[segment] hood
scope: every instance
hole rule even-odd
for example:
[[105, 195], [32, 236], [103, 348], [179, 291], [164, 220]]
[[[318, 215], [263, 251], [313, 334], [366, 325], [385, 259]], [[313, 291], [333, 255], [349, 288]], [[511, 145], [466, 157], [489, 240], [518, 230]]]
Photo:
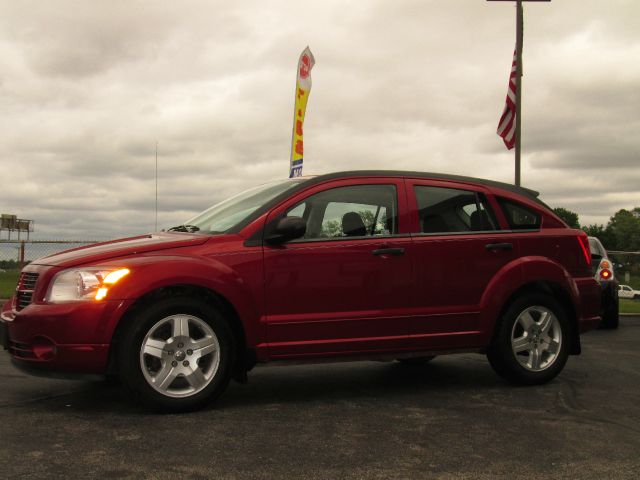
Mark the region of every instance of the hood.
[[208, 241], [211, 237], [207, 235], [199, 235], [184, 233], [155, 233], [152, 234], [109, 241], [72, 249], [38, 259], [31, 263], [38, 265], [59, 266], [70, 267], [82, 264], [99, 262], [113, 258], [172, 248], [193, 246], [202, 244]]

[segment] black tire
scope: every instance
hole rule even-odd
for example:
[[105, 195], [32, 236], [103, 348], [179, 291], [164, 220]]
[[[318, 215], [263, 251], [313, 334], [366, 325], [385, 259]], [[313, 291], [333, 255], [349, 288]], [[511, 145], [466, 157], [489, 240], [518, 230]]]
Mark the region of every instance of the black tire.
[[[493, 341], [487, 351], [487, 357], [495, 372], [511, 383], [521, 385], [530, 385], [546, 383], [556, 377], [563, 369], [567, 360], [571, 338], [569, 326], [565, 311], [552, 296], [544, 294], [532, 293], [519, 297], [509, 306], [497, 325]], [[546, 337], [541, 331], [538, 321], [543, 316], [537, 317], [542, 312], [548, 312], [552, 315], [551, 319], [552, 325]], [[531, 327], [532, 331], [525, 334], [522, 323], [526, 317], [525, 311], [535, 321]], [[516, 347], [512, 346], [512, 336], [517, 336], [515, 340], [526, 342], [526, 351], [520, 346]], [[548, 351], [540, 353], [548, 345]], [[537, 359], [539, 368], [534, 368]], [[548, 338], [556, 343], [547, 342]], [[517, 348], [520, 353], [514, 353]], [[522, 365], [526, 362], [532, 365]]]
[[432, 361], [437, 356], [434, 355], [430, 356], [416, 357], [408, 358], [404, 358], [396, 359], [401, 363], [406, 365], [415, 366], [421, 366], [426, 364]]
[[[226, 388], [231, 377], [235, 348], [233, 336], [227, 322], [217, 310], [203, 301], [187, 297], [169, 297], [138, 309], [131, 317], [124, 320], [128, 322], [120, 338], [117, 354], [119, 376], [123, 382], [133, 393], [135, 399], [156, 410], [164, 412], [176, 412], [196, 410], [217, 398]], [[164, 394], [150, 384], [150, 369], [143, 373], [143, 363], [153, 360], [140, 353], [144, 342], [158, 324], [165, 328], [161, 322], [166, 321], [167, 329], [172, 329], [172, 318], [187, 318], [186, 332], [188, 337], [192, 331], [209, 326], [214, 335], [206, 338], [215, 338], [217, 343], [213, 353], [209, 353], [196, 360], [194, 350], [186, 350], [187, 346], [176, 348], [183, 343], [166, 346], [173, 341], [174, 330], [161, 350], [163, 358], [155, 360], [160, 368], [174, 371], [190, 369], [194, 372], [205, 370], [201, 366], [202, 360], [209, 361], [208, 370], [209, 378], [202, 381], [201, 390], [176, 398], [170, 389], [171, 385], [182, 382], [185, 389], [194, 388], [184, 375], [179, 374], [169, 382]], [[181, 368], [191, 360], [190, 366]], [[167, 359], [173, 360], [169, 366]]]
[[617, 296], [616, 298], [610, 298], [606, 305], [605, 304], [603, 313], [602, 320], [599, 326], [603, 329], [617, 329], [619, 325], [619, 304]]

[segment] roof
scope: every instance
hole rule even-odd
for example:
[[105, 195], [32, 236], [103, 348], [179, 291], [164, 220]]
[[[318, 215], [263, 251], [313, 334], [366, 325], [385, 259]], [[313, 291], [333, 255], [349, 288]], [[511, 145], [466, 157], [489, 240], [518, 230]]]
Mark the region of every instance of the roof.
[[524, 195], [534, 200], [538, 200], [539, 192], [531, 189], [502, 182], [474, 177], [456, 175], [439, 173], [411, 171], [387, 170], [356, 170], [352, 171], [347, 171], [337, 172], [310, 177], [308, 181], [303, 183], [306, 185], [336, 178], [351, 177], [369, 177], [373, 176], [388, 177], [419, 178], [455, 181], [463, 183], [474, 183], [492, 187], [500, 188], [517, 194]]

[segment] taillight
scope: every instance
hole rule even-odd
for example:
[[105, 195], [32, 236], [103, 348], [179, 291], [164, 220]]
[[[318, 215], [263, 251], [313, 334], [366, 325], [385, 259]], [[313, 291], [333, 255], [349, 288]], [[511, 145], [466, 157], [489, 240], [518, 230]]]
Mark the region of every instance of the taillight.
[[599, 275], [602, 280], [607, 280], [611, 279], [612, 275], [612, 273], [610, 270], [606, 269], [601, 269]]
[[591, 267], [591, 257], [588, 237], [585, 232], [581, 232], [579, 236], [577, 237], [578, 241], [583, 253], [585, 261], [588, 267]]

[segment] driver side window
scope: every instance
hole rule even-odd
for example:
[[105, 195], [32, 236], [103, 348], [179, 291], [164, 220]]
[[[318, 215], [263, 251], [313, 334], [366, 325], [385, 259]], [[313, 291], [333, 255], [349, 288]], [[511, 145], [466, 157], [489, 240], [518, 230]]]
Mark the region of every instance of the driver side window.
[[355, 237], [385, 236], [397, 233], [397, 198], [395, 186], [391, 185], [359, 185], [329, 189], [311, 196], [287, 211], [285, 216], [298, 216], [304, 218], [307, 223], [307, 229], [304, 239], [310, 240]]

